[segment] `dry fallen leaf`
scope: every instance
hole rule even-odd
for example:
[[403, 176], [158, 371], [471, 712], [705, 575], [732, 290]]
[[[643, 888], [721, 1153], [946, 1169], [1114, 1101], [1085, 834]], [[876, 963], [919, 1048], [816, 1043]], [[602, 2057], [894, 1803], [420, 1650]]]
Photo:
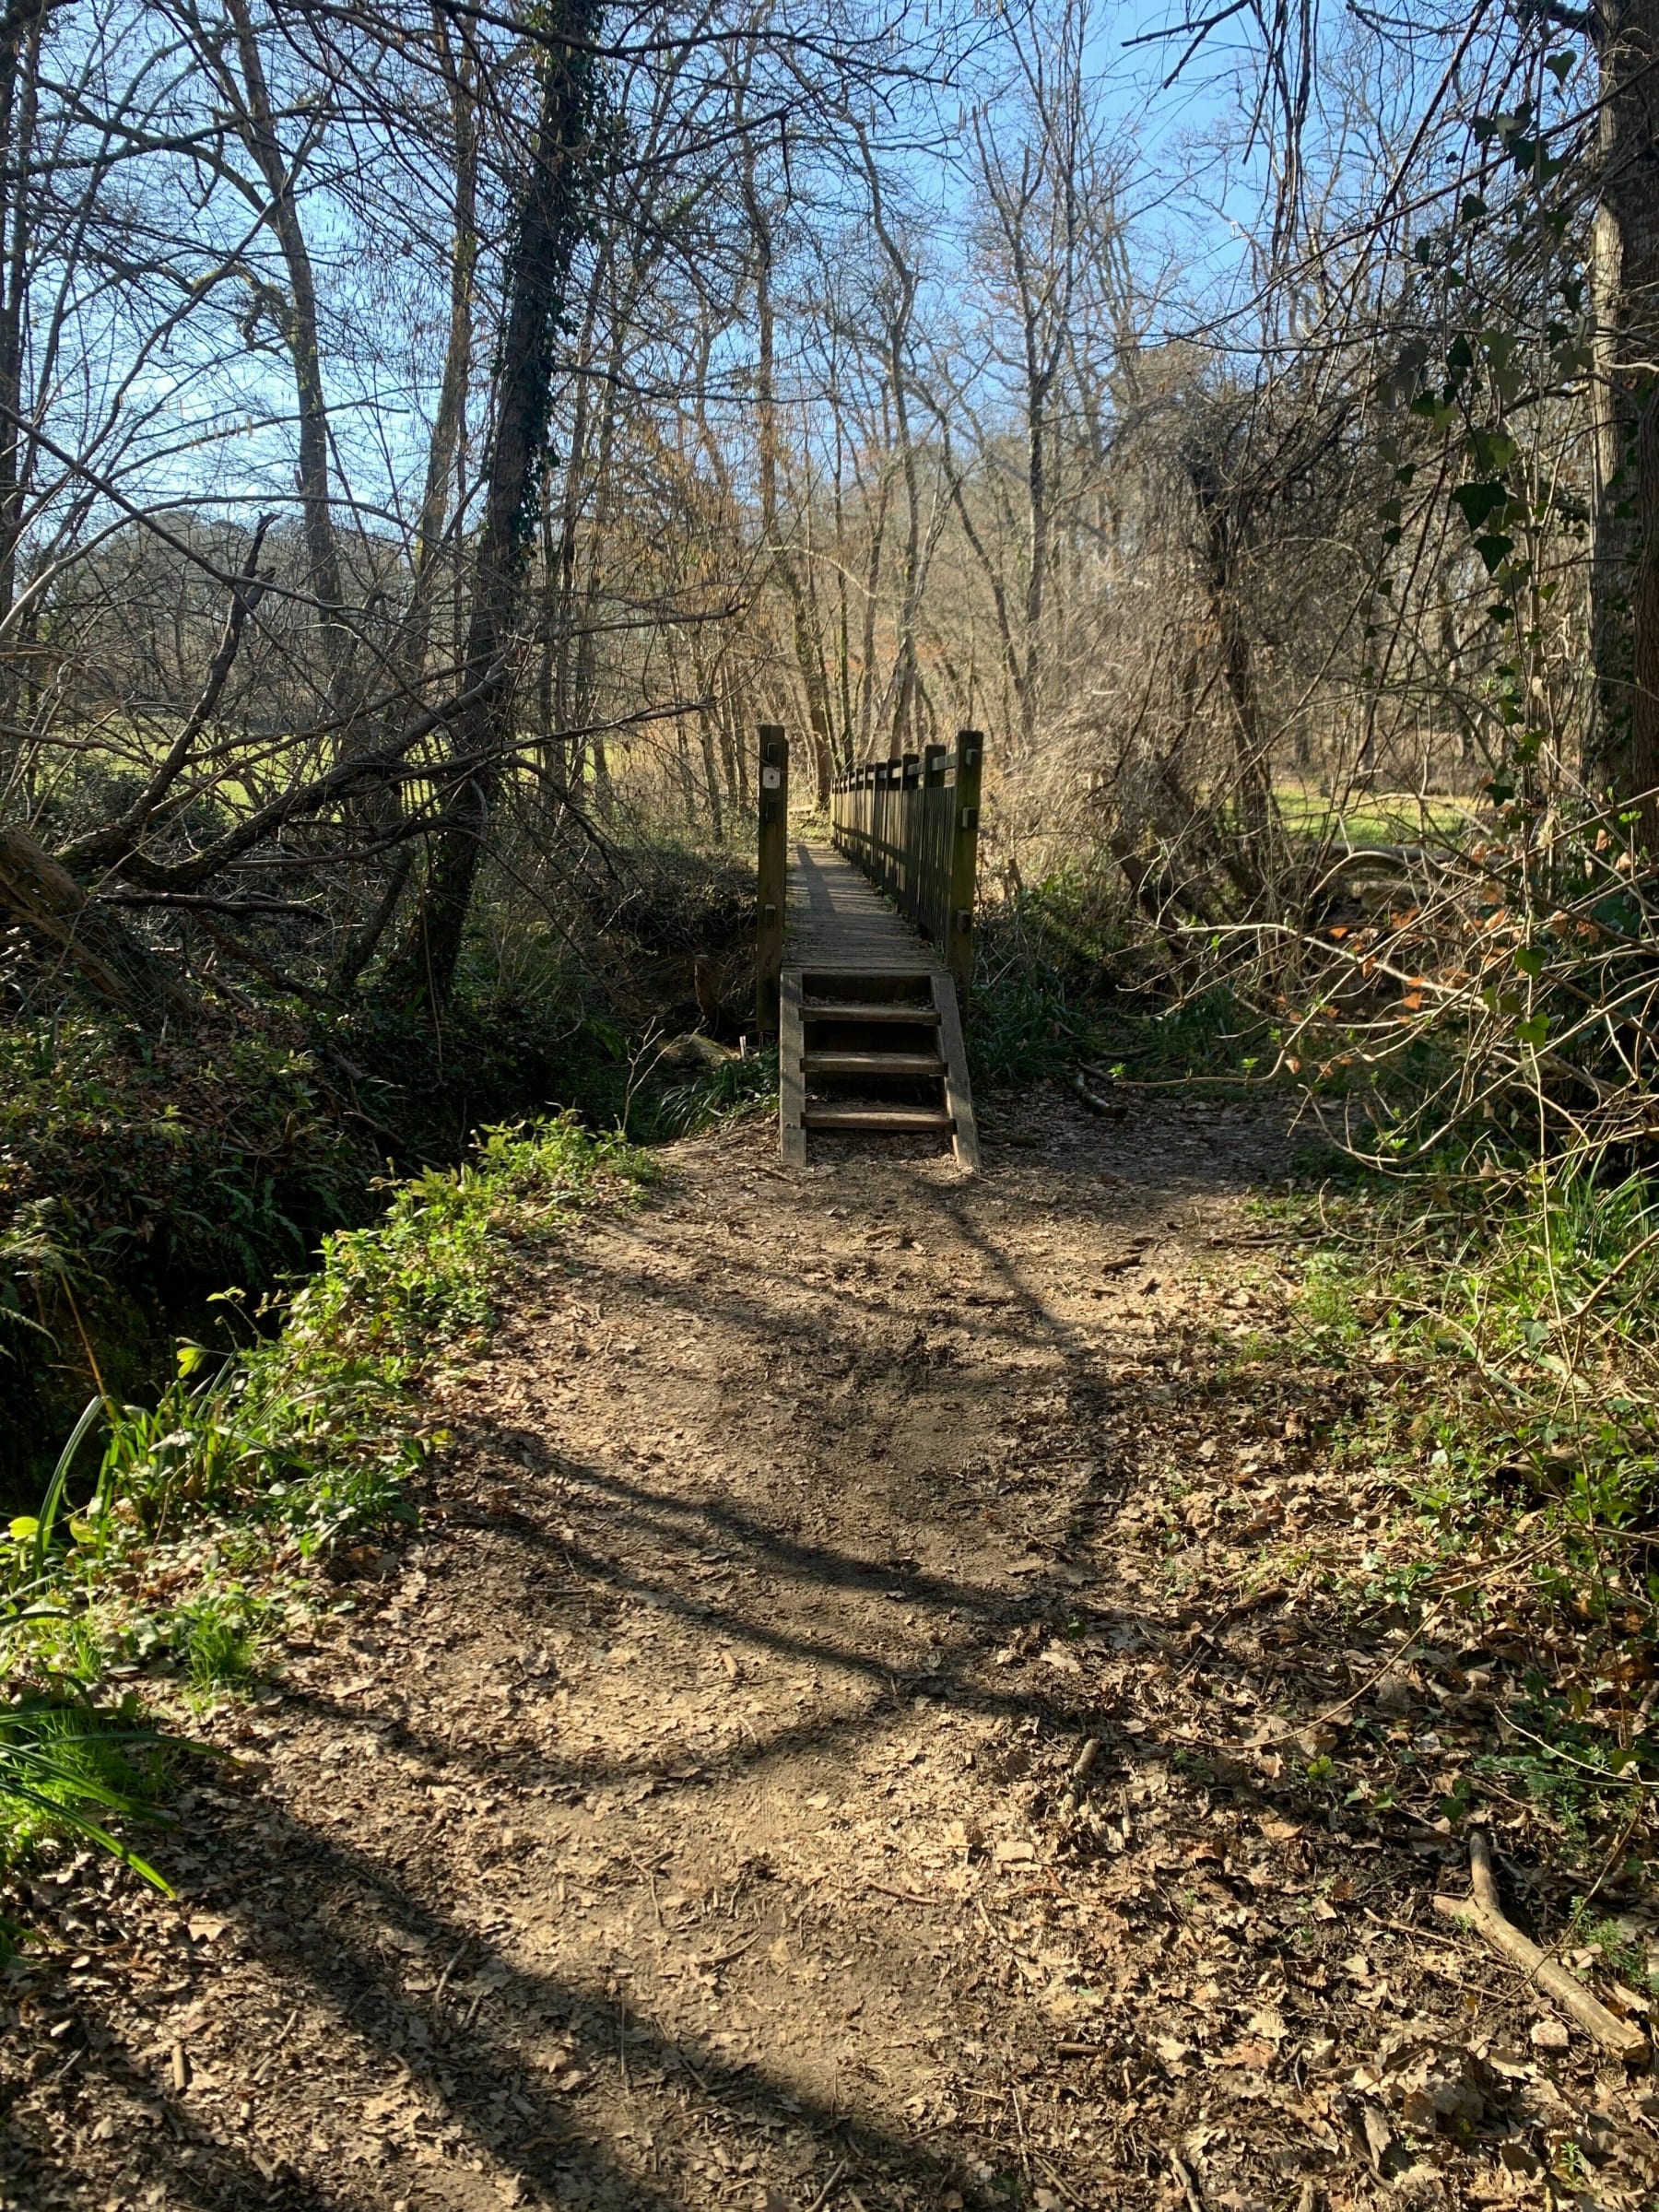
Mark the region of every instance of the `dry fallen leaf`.
[[1274, 2043], [1258, 2038], [1240, 2040], [1221, 2053], [1221, 2063], [1225, 2065], [1264, 2071], [1271, 2067], [1278, 2054]]
[[1373, 2103], [1367, 2101], [1361, 2107], [1361, 2123], [1364, 2140], [1374, 2171], [1381, 2176], [1383, 2161], [1394, 2142], [1393, 2132], [1382, 2111]]

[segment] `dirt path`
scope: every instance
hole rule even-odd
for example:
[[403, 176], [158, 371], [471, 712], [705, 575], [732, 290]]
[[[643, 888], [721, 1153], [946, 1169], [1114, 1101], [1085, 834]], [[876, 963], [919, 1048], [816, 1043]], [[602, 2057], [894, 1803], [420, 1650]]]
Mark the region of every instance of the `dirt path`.
[[[1421, 1816], [1347, 1812], [1305, 1773], [1335, 1731], [1289, 1736], [1362, 1684], [1379, 1648], [1294, 1578], [1318, 1544], [1362, 1541], [1368, 1500], [1332, 1479], [1320, 1442], [1333, 1404], [1282, 1400], [1241, 1355], [1277, 1301], [1242, 1194], [1285, 1182], [1287, 1146], [1267, 1122], [1171, 1103], [1112, 1127], [1052, 1100], [989, 1142], [990, 1173], [967, 1182], [947, 1162], [853, 1159], [784, 1176], [763, 1127], [675, 1149], [659, 1190], [516, 1286], [516, 1318], [446, 1406], [453, 1430], [424, 1533], [257, 1704], [218, 1725], [243, 1762], [195, 1794], [177, 1907], [65, 1870], [56, 1955], [12, 1969], [5, 2205], [121, 2207], [1248, 2207], [1534, 2202], [1564, 2129], [1607, 2167], [1595, 2203], [1637, 2204], [1651, 2128], [1582, 2044], [1548, 2056], [1527, 2040], [1538, 2012], [1427, 1908], [1433, 1888], [1460, 1885], [1463, 1850]], [[1379, 1716], [1425, 1729], [1410, 1681]]]

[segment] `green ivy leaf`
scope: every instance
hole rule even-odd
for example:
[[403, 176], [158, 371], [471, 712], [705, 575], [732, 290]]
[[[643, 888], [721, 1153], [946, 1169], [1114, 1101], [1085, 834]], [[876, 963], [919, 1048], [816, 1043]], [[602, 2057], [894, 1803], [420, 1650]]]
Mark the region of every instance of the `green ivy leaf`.
[[1514, 539], [1503, 534], [1488, 534], [1475, 539], [1475, 549], [1480, 554], [1488, 574], [1493, 574], [1507, 556], [1513, 550]]
[[1517, 1035], [1521, 1042], [1535, 1050], [1541, 1048], [1547, 1040], [1551, 1021], [1547, 1016], [1536, 1015], [1517, 1023]]
[[1453, 488], [1451, 496], [1462, 512], [1470, 530], [1477, 531], [1509, 502], [1508, 488], [1502, 482], [1469, 482]]
[[1476, 429], [1471, 441], [1477, 465], [1485, 474], [1499, 475], [1511, 466], [1519, 454], [1520, 447], [1515, 440], [1501, 430]]

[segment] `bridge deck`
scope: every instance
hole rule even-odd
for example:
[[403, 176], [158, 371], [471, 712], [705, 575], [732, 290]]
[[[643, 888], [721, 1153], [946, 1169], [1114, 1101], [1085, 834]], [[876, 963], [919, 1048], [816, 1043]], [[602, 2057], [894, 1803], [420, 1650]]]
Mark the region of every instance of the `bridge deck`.
[[789, 864], [779, 998], [781, 1147], [787, 1162], [806, 1165], [808, 1132], [899, 1135], [928, 1134], [951, 1142], [959, 1164], [976, 1171], [979, 1152], [958, 1001], [953, 978], [934, 947], [849, 860], [831, 847], [799, 840]]
[[937, 952], [855, 866], [832, 847], [799, 840], [794, 846], [789, 870], [783, 958], [784, 967], [829, 973], [933, 975], [946, 972]]

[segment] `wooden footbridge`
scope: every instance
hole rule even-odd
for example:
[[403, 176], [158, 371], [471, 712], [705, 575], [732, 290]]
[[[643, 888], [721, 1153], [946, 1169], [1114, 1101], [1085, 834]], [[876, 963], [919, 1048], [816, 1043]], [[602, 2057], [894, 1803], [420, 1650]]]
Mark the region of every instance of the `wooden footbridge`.
[[779, 1042], [781, 1147], [786, 1163], [806, 1165], [809, 1133], [878, 1135], [921, 1133], [949, 1140], [960, 1165], [977, 1171], [979, 1152], [963, 1039], [962, 1012], [971, 977], [982, 746], [979, 733], [962, 732], [954, 749], [941, 747], [848, 771], [833, 785], [830, 842], [789, 836], [787, 740], [781, 727], [761, 727], [757, 1010], [763, 1029], [775, 1030]]

